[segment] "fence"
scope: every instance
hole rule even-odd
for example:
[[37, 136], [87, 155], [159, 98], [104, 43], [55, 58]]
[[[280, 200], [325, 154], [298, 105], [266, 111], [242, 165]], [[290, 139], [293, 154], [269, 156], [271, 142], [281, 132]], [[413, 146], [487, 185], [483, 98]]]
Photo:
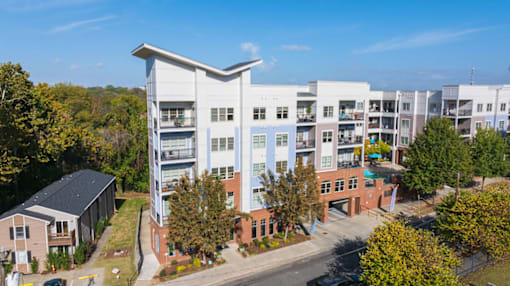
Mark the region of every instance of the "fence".
[[136, 271], [127, 279], [128, 286], [134, 285], [134, 284], [143, 264], [144, 258], [143, 252], [141, 246], [140, 233], [142, 220], [143, 206], [140, 209], [138, 216], [136, 232], [136, 237], [134, 249], [134, 260]]
[[496, 261], [496, 259], [487, 254], [483, 253], [477, 253], [469, 257], [466, 257], [462, 259], [461, 265], [455, 268], [455, 272], [457, 276], [461, 277], [478, 270], [479, 269], [491, 263]]

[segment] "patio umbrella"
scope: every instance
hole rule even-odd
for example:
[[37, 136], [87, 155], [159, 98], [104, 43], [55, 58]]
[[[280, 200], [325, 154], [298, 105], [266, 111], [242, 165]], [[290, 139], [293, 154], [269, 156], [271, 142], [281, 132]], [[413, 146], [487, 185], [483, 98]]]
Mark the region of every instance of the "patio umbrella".
[[373, 154], [369, 154], [368, 157], [373, 159], [377, 159], [382, 158], [382, 155], [381, 155], [377, 153], [371, 153]]

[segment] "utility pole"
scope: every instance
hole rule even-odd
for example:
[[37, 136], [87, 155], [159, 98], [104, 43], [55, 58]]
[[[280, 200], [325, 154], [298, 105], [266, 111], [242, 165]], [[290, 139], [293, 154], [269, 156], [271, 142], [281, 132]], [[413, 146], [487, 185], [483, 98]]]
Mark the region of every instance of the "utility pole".
[[1, 249], [0, 247], [0, 286], [5, 286], [6, 277], [5, 276], [5, 264], [8, 260], [8, 258], [10, 251], [6, 250], [2, 247]]

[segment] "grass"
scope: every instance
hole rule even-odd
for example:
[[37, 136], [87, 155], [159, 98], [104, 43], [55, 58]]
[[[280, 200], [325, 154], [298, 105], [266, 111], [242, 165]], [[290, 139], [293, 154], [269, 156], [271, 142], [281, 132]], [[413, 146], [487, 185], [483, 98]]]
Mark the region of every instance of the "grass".
[[[116, 200], [118, 212], [110, 221], [112, 232], [105, 246], [102, 251], [103, 254], [109, 250], [121, 248], [131, 248], [133, 249], [136, 237], [136, 230], [139, 210], [142, 205], [147, 205], [149, 201], [148, 197], [132, 196], [127, 196]], [[104, 285], [125, 285], [128, 278], [135, 272], [134, 257], [134, 253], [131, 253], [131, 255], [126, 257], [107, 259], [103, 259], [102, 255], [95, 264], [95, 267], [104, 267], [105, 269]], [[120, 271], [120, 279], [116, 279], [116, 275], [112, 273], [112, 268], [118, 268]]]
[[508, 285], [510, 278], [510, 260], [505, 260], [488, 266], [475, 272], [471, 273], [463, 278], [461, 281], [465, 285], [486, 286], [488, 282], [492, 283], [496, 285]]

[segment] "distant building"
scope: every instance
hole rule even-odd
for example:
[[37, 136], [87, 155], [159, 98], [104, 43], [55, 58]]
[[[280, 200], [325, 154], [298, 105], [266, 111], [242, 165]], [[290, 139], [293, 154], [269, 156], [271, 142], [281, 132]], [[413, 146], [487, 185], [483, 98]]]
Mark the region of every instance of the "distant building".
[[0, 245], [11, 251], [11, 259], [14, 271], [27, 273], [31, 272], [29, 264], [34, 256], [39, 260], [40, 271], [44, 270], [46, 255], [49, 251], [66, 251], [71, 257], [74, 253], [75, 249], [80, 243], [92, 241], [96, 238], [95, 229], [98, 220], [111, 218], [115, 209], [115, 177], [91, 170], [82, 170], [65, 176], [39, 191], [26, 201], [12, 209], [0, 215]]

